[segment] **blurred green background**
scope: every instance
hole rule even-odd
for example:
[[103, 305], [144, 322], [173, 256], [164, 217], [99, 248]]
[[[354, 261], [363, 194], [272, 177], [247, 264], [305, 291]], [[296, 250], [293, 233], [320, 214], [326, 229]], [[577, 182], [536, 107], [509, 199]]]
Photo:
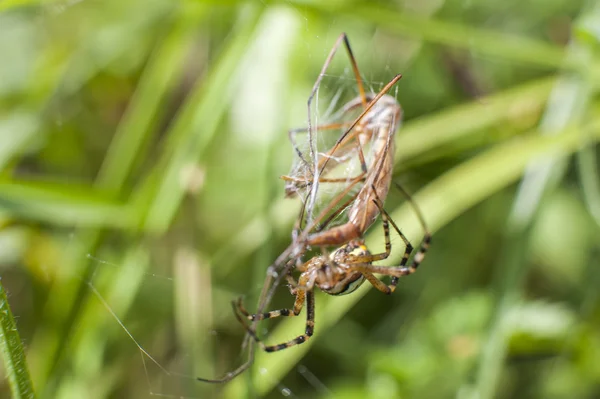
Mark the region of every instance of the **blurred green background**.
[[[2, 0], [0, 6], [0, 296], [3, 364], [0, 397], [30, 397], [31, 388], [42, 398], [251, 397], [446, 398], [600, 398], [600, 186], [596, 156], [600, 134], [600, 111], [597, 95], [600, 79], [600, 7], [593, 1], [566, 0], [284, 1], [196, 1], [140, 0], [66, 1]], [[288, 244], [298, 202], [284, 199], [281, 175], [288, 173], [293, 155], [286, 131], [306, 124], [308, 95], [329, 50], [340, 33], [347, 32], [367, 86], [376, 92], [398, 72], [404, 77], [392, 91], [405, 109], [404, 125], [397, 135], [395, 179], [413, 192], [434, 234], [431, 251], [417, 274], [403, 279], [392, 297], [365, 286], [345, 298], [317, 296], [316, 336], [306, 344], [273, 354], [260, 353], [252, 369], [227, 385], [197, 383], [193, 377], [219, 377], [245, 360], [241, 346], [243, 331], [231, 312], [230, 301], [243, 294], [252, 311], [269, 265]], [[319, 91], [318, 118], [341, 86], [356, 91], [346, 56], [341, 50]], [[416, 245], [423, 232], [399, 193], [391, 192], [385, 206]], [[259, 332], [274, 344], [302, 333], [303, 318], [261, 323]], [[282, 286], [270, 307], [291, 307], [292, 298]], [[379, 225], [367, 232], [370, 248], [383, 247]], [[397, 262], [403, 248], [394, 237], [394, 256], [386, 264]], [[155, 360], [143, 355], [136, 342]]]

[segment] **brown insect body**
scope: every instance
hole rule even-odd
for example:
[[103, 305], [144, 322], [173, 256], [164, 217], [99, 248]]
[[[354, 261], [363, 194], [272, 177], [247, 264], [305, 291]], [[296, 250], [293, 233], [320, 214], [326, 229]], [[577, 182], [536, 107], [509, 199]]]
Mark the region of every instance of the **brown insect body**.
[[[368, 144], [372, 137], [373, 130], [365, 129], [365, 124], [362, 120], [357, 123], [352, 131], [348, 130], [355, 117], [349, 118], [351, 112], [373, 100], [376, 95], [372, 93], [364, 95], [366, 97], [358, 96], [346, 103], [336, 115], [335, 120], [343, 120], [350, 119], [345, 122], [336, 122], [315, 128], [318, 131], [341, 130], [343, 135], [345, 135], [344, 139], [337, 143], [319, 157], [317, 169], [320, 171], [320, 176], [325, 176], [333, 170], [340, 164], [344, 163], [350, 160], [352, 156], [356, 157], [358, 155], [351, 152], [357, 149], [354, 139], [358, 137], [362, 147]], [[296, 175], [295, 177], [281, 176], [286, 181], [285, 188], [285, 194], [286, 198], [291, 198], [297, 196], [300, 191], [310, 186], [313, 182], [312, 175], [313, 168], [304, 158], [303, 154], [297, 150], [300, 158], [304, 163], [304, 169], [297, 175], [293, 168], [291, 175]], [[295, 144], [294, 135], [301, 132], [306, 132], [306, 128], [289, 130], [290, 140], [294, 146]]]
[[[355, 127], [360, 145], [364, 147], [371, 143], [371, 150], [368, 159], [367, 169], [362, 186], [347, 212], [348, 220], [345, 224], [333, 227], [327, 230], [309, 235], [306, 244], [318, 246], [330, 246], [341, 245], [362, 236], [377, 218], [379, 211], [374, 201], [375, 198], [386, 198], [391, 184], [393, 172], [395, 147], [393, 139], [401, 121], [402, 113], [401, 107], [394, 97], [386, 94], [379, 99], [360, 122]], [[358, 98], [352, 102], [357, 102], [361, 99]], [[369, 102], [374, 99], [368, 98]]]

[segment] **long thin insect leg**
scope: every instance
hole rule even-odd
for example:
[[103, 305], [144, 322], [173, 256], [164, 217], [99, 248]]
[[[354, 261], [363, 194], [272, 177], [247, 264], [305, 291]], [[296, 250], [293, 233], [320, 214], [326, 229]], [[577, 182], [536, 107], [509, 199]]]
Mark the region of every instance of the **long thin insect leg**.
[[[346, 178], [318, 178], [321, 183], [325, 182], [326, 183], [342, 183], [357, 179], [365, 176], [364, 172], [359, 175], [354, 177]], [[281, 179], [285, 181], [289, 181], [293, 182], [304, 183], [307, 185], [311, 183], [311, 180], [283, 175]]]
[[[312, 171], [309, 170], [311, 166], [304, 156], [297, 143], [295, 138], [296, 134], [304, 132], [308, 132], [308, 128], [301, 128], [299, 129], [290, 129], [288, 132], [288, 136], [294, 150], [299, 157], [302, 162], [306, 167], [307, 171], [309, 171], [312, 176]], [[329, 124], [318, 126], [313, 129], [320, 131], [335, 130], [344, 128], [348, 123], [332, 123]]]
[[350, 205], [351, 203], [355, 201], [358, 194], [358, 193], [354, 195], [353, 195], [334, 212], [326, 219], [316, 227], [315, 232], [319, 232], [325, 229], [325, 227]]
[[[314, 138], [311, 114], [311, 108], [312, 102], [320, 86], [326, 71], [330, 64], [340, 44], [346, 37], [345, 33], [342, 33], [338, 38], [330, 51], [314, 85], [307, 101], [307, 111], [308, 117], [307, 122], [309, 138], [310, 159], [317, 160], [317, 150]], [[314, 169], [313, 176], [314, 180], [308, 205], [308, 220], [312, 219], [312, 210], [316, 201], [316, 195], [317, 197], [319, 172], [318, 163], [313, 164]]]
[[344, 33], [342, 34], [344, 41], [344, 43], [348, 53], [353, 70], [359, 91], [359, 94], [364, 107], [368, 106], [367, 105], [367, 101], [363, 84], [362, 79], [358, 66], [350, 45], [347, 35]]
[[[244, 372], [253, 364], [255, 351], [254, 341], [251, 341], [248, 351], [248, 357], [246, 361], [233, 371], [226, 373], [223, 377], [215, 379], [210, 379], [199, 377], [195, 378], [199, 381], [209, 383], [223, 383], [228, 382]], [[234, 310], [234, 314], [240, 323], [244, 324], [243, 320], [235, 310], [235, 303], [236, 302], [232, 303]], [[250, 329], [246, 329], [247, 333], [254, 338], [256, 336], [254, 332]]]
[[[353, 122], [340, 138], [339, 138], [330, 151], [330, 152], [334, 153], [350, 133], [379, 100], [382, 96], [386, 94], [394, 84], [395, 84], [402, 78], [402, 74], [397, 74], [391, 81], [387, 83], [381, 91], [372, 99], [361, 113]], [[325, 163], [321, 168], [322, 171], [326, 168], [327, 159]], [[321, 172], [320, 171], [316, 173], [318, 176]]]
[[[309, 142], [311, 159], [317, 159], [316, 155], [317, 151], [315, 141], [313, 135], [313, 131], [311, 115], [311, 108], [312, 102], [319, 88], [327, 69], [331, 63], [334, 56], [342, 41], [346, 48], [358, 86], [361, 99], [364, 107], [367, 108], [367, 100], [357, 63], [351, 48], [347, 35], [343, 32], [335, 42], [326, 60], [312, 89], [307, 102], [308, 124]], [[308, 217], [312, 218], [312, 209], [315, 202], [319, 184], [318, 179], [320, 175], [318, 164], [315, 163], [314, 168], [315, 168], [313, 176], [314, 180], [312, 194], [310, 197]], [[364, 156], [358, 142], [359, 156], [364, 173], [366, 171], [366, 165], [364, 162]], [[335, 148], [339, 147], [338, 143]], [[320, 169], [324, 170], [325, 166]], [[348, 130], [344, 135], [347, 135]]]

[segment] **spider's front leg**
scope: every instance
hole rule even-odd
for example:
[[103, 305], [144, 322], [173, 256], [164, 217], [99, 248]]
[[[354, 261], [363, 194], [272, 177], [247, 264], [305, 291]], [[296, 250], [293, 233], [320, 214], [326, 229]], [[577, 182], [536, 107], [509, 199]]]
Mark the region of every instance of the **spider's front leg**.
[[[310, 284], [311, 288], [305, 289], [309, 284], [309, 280], [306, 274], [303, 273], [295, 287], [296, 295], [293, 309], [286, 308], [258, 314], [250, 314], [243, 305], [241, 298], [236, 302], [233, 303], [234, 313], [247, 332], [260, 346], [265, 352], [272, 352], [281, 350], [304, 342], [310, 338], [313, 334], [314, 328], [314, 293], [312, 288], [313, 284]], [[305, 333], [287, 342], [281, 344], [268, 346], [263, 343], [256, 333], [242, 318], [240, 314], [250, 321], [259, 321], [282, 316], [287, 317], [293, 317], [299, 315], [303, 307], [305, 300], [307, 307], [307, 317]]]
[[[410, 255], [414, 249], [409, 241], [382, 206], [381, 201], [377, 196], [374, 187], [373, 188], [376, 198], [373, 200], [379, 209], [382, 219], [385, 241], [385, 252], [380, 254], [366, 255], [356, 257], [357, 264], [352, 265], [352, 269], [360, 271], [373, 286], [380, 291], [386, 294], [390, 294], [394, 292], [399, 281], [399, 277], [408, 275], [415, 272], [425, 257], [430, 245], [431, 239], [431, 234], [428, 230], [420, 211], [412, 199], [401, 186], [397, 185], [399, 189], [404, 192], [414, 209], [425, 232], [422, 243], [418, 251], [414, 256], [411, 264], [407, 266]], [[405, 243], [405, 251], [399, 266], [377, 266], [372, 264], [374, 261], [386, 259], [391, 253], [391, 244], [389, 230], [389, 224], [392, 224], [393, 228]], [[392, 277], [389, 285], [387, 285], [373, 274], [378, 273]]]

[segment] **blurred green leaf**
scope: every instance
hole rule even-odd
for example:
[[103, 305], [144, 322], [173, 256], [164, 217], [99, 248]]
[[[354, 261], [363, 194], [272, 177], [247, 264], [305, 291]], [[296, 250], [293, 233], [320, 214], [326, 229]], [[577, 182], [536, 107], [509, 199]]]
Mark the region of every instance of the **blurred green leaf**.
[[131, 228], [135, 225], [135, 215], [126, 205], [111, 200], [103, 193], [81, 185], [71, 184], [48, 183], [37, 181], [14, 181], [3, 179], [0, 183], [0, 207], [14, 215], [26, 219], [48, 222], [68, 226], [77, 225], [95, 227], [104, 226], [108, 227]]
[[245, 47], [249, 41], [261, 14], [259, 9], [252, 7], [247, 10], [219, 57], [211, 67], [212, 75], [198, 82], [189, 95], [186, 103], [182, 107], [167, 133], [169, 138], [162, 157], [157, 163], [156, 170], [160, 176], [155, 191], [145, 224], [146, 229], [150, 231], [162, 232], [169, 226], [182, 199], [186, 189], [181, 180], [181, 173], [189, 165], [195, 163], [204, 156], [206, 148], [215, 134], [228, 104], [227, 98], [232, 94], [231, 84]]
[[541, 353], [545, 354], [549, 351], [555, 351], [555, 348], [562, 348], [561, 343], [572, 330], [574, 323], [574, 317], [573, 313], [563, 306], [556, 304], [552, 304], [540, 302], [535, 302], [526, 304], [520, 304], [516, 306], [507, 313], [504, 321], [505, 331], [510, 340], [510, 345], [516, 355]]

